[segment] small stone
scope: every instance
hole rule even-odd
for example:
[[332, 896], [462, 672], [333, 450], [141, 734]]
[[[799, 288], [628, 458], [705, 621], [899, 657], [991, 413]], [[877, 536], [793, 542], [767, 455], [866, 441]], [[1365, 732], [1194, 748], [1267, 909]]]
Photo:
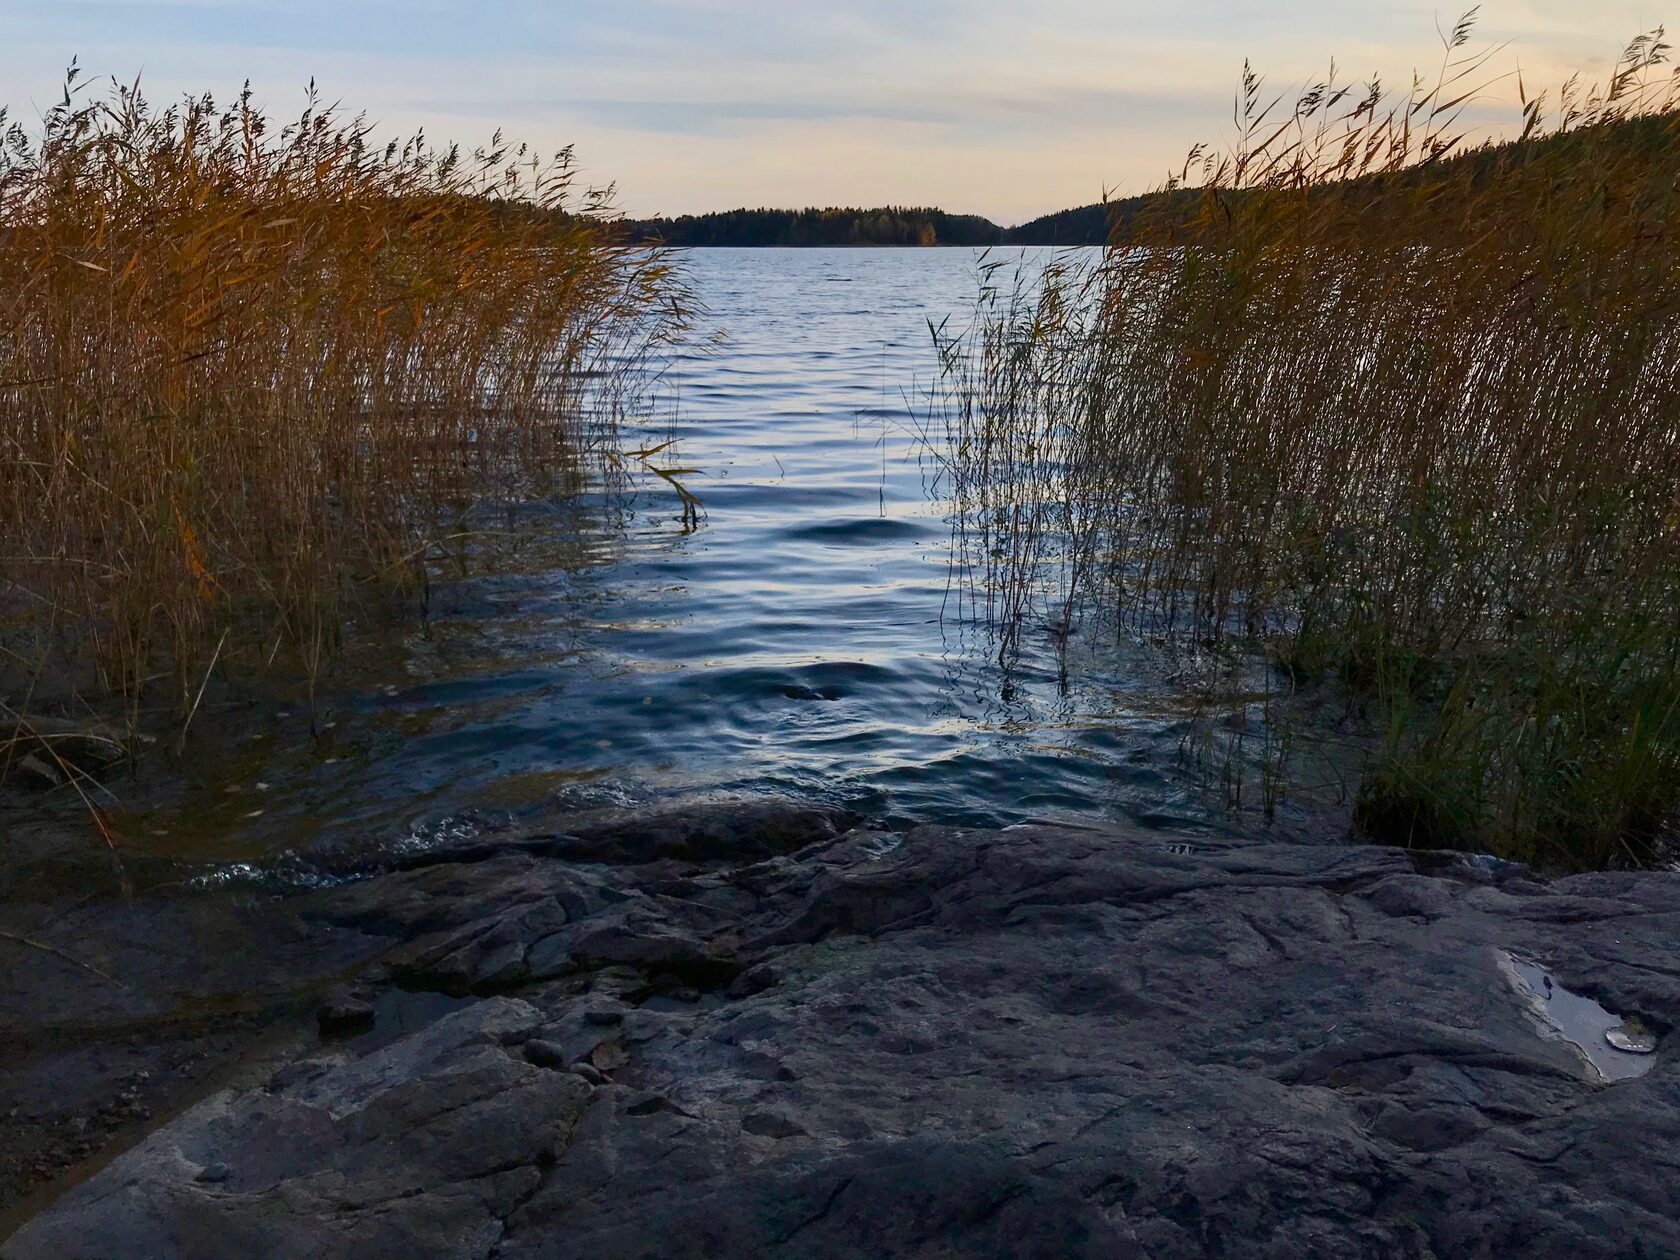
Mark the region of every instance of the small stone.
[[226, 1181], [230, 1174], [230, 1168], [225, 1162], [214, 1161], [201, 1169], [195, 1177], [196, 1182], [207, 1184], [218, 1184]]
[[344, 1035], [364, 1031], [375, 1023], [375, 1012], [372, 1005], [356, 997], [347, 990], [340, 988], [329, 993], [315, 1014], [321, 1034], [331, 1036]]
[[569, 1070], [592, 1085], [599, 1086], [608, 1083], [605, 1075], [588, 1062], [580, 1060], [570, 1066]]
[[270, 1078], [267, 1087], [272, 1092], [281, 1092], [296, 1084], [321, 1077], [333, 1065], [329, 1062], [316, 1059], [306, 1059], [281, 1066]]
[[646, 993], [650, 987], [646, 975], [637, 969], [622, 964], [603, 968], [593, 975], [591, 985], [592, 992], [631, 1001]]
[[523, 1053], [526, 1060], [536, 1066], [552, 1069], [561, 1069], [567, 1067], [567, 1057], [564, 1047], [554, 1042], [542, 1039], [531, 1039], [524, 1044]]
[[758, 964], [739, 975], [729, 987], [728, 996], [735, 998], [750, 997], [767, 990], [777, 984], [777, 977], [772, 967], [768, 964]]
[[621, 1023], [624, 1016], [622, 1011], [614, 1009], [597, 1007], [585, 1010], [584, 1018], [587, 1023], [598, 1026], [613, 1026]]
[[789, 1116], [779, 1111], [766, 1108], [748, 1112], [741, 1118], [741, 1129], [747, 1133], [779, 1140], [806, 1134], [806, 1130]]

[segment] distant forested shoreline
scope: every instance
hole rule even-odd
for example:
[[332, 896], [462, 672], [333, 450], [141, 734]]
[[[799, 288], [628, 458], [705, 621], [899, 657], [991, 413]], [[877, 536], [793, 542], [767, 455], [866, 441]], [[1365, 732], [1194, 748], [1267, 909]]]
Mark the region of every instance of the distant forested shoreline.
[[[935, 207], [740, 209], [699, 215], [624, 221], [629, 241], [657, 242], [671, 247], [934, 246], [1102, 246], [1118, 230], [1127, 237], [1150, 224], [1173, 220], [1186, 227], [1203, 204], [1198, 189], [1181, 188], [1091, 204], [1045, 215], [1015, 227], [1003, 227], [981, 216], [950, 213]], [[1441, 154], [1406, 170], [1363, 175], [1313, 188], [1308, 195], [1315, 201], [1347, 195], [1361, 196], [1372, 184], [1416, 194], [1422, 186], [1456, 171], [1468, 173], [1474, 185], [1491, 177], [1502, 163], [1555, 147], [1569, 149], [1580, 146], [1579, 138], [1563, 134], [1499, 143]], [[1662, 118], [1617, 119], [1615, 128], [1623, 145], [1656, 145], [1664, 134]], [[1228, 209], [1254, 191], [1225, 189], [1218, 194]]]
[[1102, 245], [1107, 241], [1111, 222], [1145, 199], [1094, 204], [1045, 216], [1017, 227], [1005, 228], [981, 216], [951, 213], [932, 207], [741, 209], [708, 214], [629, 221], [625, 226], [634, 239], [657, 241], [673, 247], [949, 246], [1044, 245], [1071, 246]]

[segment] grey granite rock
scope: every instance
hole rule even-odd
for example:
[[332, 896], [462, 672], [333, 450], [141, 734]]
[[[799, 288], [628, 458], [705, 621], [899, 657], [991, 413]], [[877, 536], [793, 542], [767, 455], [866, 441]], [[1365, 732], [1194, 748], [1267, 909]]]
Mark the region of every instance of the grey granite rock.
[[330, 991], [316, 1011], [317, 1025], [324, 1036], [339, 1036], [373, 1027], [377, 1015], [372, 1004], [358, 997], [345, 987], [339, 986]]
[[512, 1022], [534, 1026], [540, 1014], [524, 1003], [495, 998], [454, 1014], [392, 1046], [285, 1090], [213, 1095], [143, 1141], [7, 1244], [7, 1253], [27, 1256], [334, 1257], [490, 1256], [503, 1235], [504, 1221], [537, 1189], [582, 1112], [590, 1088], [574, 1076], [542, 1071], [506, 1054], [499, 1035]]
[[[868, 832], [747, 846], [739, 863], [691, 838], [704, 862], [612, 864], [604, 854], [640, 853], [628, 830], [586, 855], [520, 850], [411, 869], [310, 896], [297, 910], [321, 928], [388, 935], [398, 977], [435, 976], [489, 996], [381, 1049], [261, 1089], [216, 1095], [164, 1126], [0, 1245], [6, 1260], [155, 1256], [564, 1257], [1411, 1257], [1680, 1256], [1680, 1062], [1670, 1041], [1680, 1018], [1680, 875], [1612, 873], [1547, 882], [1522, 869], [1369, 847], [1332, 847], [1035, 826], [993, 832], [928, 826], [890, 847]], [[1500, 958], [1522, 956], [1617, 1015], [1638, 1015], [1662, 1038], [1647, 1075], [1610, 1085], [1514, 991]], [[600, 1083], [547, 1067], [586, 1056]]]

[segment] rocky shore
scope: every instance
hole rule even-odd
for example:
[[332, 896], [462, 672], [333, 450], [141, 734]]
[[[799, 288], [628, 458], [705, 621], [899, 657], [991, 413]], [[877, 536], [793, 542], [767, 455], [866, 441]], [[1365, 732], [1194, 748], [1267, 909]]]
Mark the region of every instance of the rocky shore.
[[[308, 891], [181, 888], [99, 906], [44, 892], [1, 915], [6, 1143], [16, 1152], [49, 1152], [93, 1097], [130, 1097], [110, 1126], [124, 1151], [22, 1206], [4, 1260], [200, 1257], [536, 1260], [540, 1257], [1652, 1257], [1680, 1255], [1680, 1067], [1668, 1034], [1680, 1020], [1680, 875], [1620, 872], [1547, 880], [1509, 864], [1405, 851], [1046, 825], [885, 833], [820, 810], [757, 803], [606, 816], [475, 837]], [[1659, 1042], [1646, 1057], [1605, 1049], [1605, 1027], [1636, 1015]]]

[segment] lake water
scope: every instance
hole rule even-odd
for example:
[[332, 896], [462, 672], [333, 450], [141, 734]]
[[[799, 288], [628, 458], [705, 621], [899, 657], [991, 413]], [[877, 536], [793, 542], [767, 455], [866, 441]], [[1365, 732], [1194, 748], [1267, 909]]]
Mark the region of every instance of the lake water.
[[321, 696], [314, 739], [305, 713], [207, 716], [183, 782], [129, 790], [121, 821], [131, 844], [211, 859], [307, 867], [321, 849], [416, 844], [470, 826], [482, 811], [640, 801], [694, 791], [781, 792], [845, 804], [894, 823], [942, 819], [994, 825], [1043, 817], [1125, 817], [1163, 822], [1208, 821], [1206, 798], [1181, 753], [1192, 716], [1145, 647], [1110, 634], [1076, 636], [1066, 672], [1049, 631], [1028, 632], [1021, 661], [1005, 672], [986, 627], [967, 618], [938, 471], [916, 436], [938, 368], [928, 320], [963, 320], [976, 298], [978, 255], [966, 250], [698, 250], [686, 264], [722, 342], [683, 354], [670, 365], [636, 442], [680, 435], [676, 456], [705, 509], [699, 528], [685, 531], [677, 498], [653, 477], [552, 518], [552, 557], [511, 576], [439, 584], [429, 624], [394, 643], [365, 683]]

